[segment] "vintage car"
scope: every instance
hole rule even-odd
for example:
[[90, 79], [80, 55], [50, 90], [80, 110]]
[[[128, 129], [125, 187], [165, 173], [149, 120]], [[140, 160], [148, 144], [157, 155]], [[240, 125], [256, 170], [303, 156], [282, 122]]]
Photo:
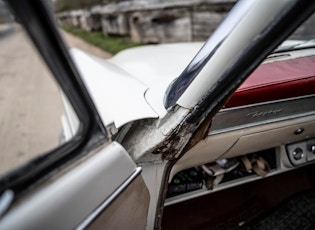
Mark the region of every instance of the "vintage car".
[[62, 133], [59, 146], [3, 174], [0, 183], [0, 229], [239, 229], [313, 229], [315, 225], [314, 167], [315, 153], [315, 42], [310, 38], [298, 38], [291, 35], [315, 10], [315, 2], [305, 0], [265, 1], [257, 0], [240, 0], [206, 43], [152, 45], [125, 50], [108, 60], [103, 60], [77, 49], [68, 50], [60, 35], [55, 22], [46, 5], [46, 1], [26, 1], [12, 0], [7, 3], [27, 32], [58, 82], [64, 108], [62, 119]]

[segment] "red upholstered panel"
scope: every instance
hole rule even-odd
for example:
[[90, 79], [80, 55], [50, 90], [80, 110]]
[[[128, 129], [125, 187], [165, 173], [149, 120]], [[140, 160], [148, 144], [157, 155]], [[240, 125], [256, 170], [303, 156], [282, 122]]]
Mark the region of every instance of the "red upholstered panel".
[[268, 63], [260, 65], [240, 87], [229, 100], [225, 107], [234, 107], [256, 103], [282, 99], [313, 94], [315, 94], [315, 56], [308, 56], [310, 57], [305, 57]]

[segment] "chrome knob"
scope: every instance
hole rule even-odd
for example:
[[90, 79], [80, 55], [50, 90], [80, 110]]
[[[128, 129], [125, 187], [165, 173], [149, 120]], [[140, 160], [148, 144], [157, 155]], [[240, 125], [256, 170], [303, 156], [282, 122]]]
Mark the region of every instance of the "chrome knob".
[[303, 158], [304, 154], [302, 149], [300, 148], [296, 148], [293, 152], [292, 154], [294, 159], [295, 160], [299, 160]]
[[304, 128], [298, 128], [298, 129], [294, 131], [295, 136], [296, 135], [299, 135], [303, 133], [304, 132]]

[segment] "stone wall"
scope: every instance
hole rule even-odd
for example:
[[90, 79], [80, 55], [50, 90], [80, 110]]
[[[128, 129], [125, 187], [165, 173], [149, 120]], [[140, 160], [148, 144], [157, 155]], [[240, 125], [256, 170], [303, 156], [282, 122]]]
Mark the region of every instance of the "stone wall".
[[129, 15], [130, 35], [132, 41], [140, 42], [155, 43], [185, 42], [192, 41], [192, 33], [191, 16], [189, 10], [185, 9], [174, 9], [157, 10], [141, 11], [134, 12]]
[[158, 43], [187, 42], [196, 41], [205, 41], [223, 19], [231, 8], [235, 4], [236, 0], [174, 0], [170, 1], [158, 0], [149, 0], [145, 1], [137, 0], [131, 0], [110, 4], [103, 6], [95, 6], [88, 10], [73, 11], [57, 14], [61, 24], [67, 24], [89, 30], [102, 30], [105, 36], [111, 35], [126, 36], [135, 42]]

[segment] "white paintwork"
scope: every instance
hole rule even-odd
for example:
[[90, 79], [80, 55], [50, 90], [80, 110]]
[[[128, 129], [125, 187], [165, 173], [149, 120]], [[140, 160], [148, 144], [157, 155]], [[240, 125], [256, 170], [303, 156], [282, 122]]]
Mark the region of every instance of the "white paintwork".
[[166, 165], [166, 161], [162, 162], [161, 161], [153, 163], [141, 165], [143, 171], [142, 175], [150, 194], [150, 202], [148, 214], [147, 219], [147, 224], [146, 229], [149, 230], [154, 229], [154, 221], [155, 221], [158, 202], [160, 198], [160, 191], [162, 187], [161, 183], [162, 183], [163, 176]]
[[73, 229], [97, 207], [102, 203], [136, 170], [136, 166], [131, 159], [126, 151], [118, 144], [114, 142], [99, 152], [59, 178], [40, 190], [33, 193], [25, 200], [21, 202], [2, 218], [0, 222], [0, 229], [8, 229], [12, 230], [19, 229], [31, 230], [36, 229]]
[[270, 0], [266, 0], [264, 1], [256, 1], [242, 20], [235, 28], [223, 43], [196, 78], [187, 89], [177, 102], [177, 104], [186, 108], [193, 108], [201, 99], [204, 95], [212, 86], [216, 84], [224, 72], [237, 60], [249, 43], [253, 42], [265, 27], [265, 26], [270, 24], [279, 13], [289, 2], [289, 0], [278, 1]]
[[148, 86], [149, 89], [144, 96], [152, 108], [158, 113], [160, 117], [163, 117], [167, 112], [164, 107], [163, 102], [164, 95], [167, 87], [175, 78], [179, 76], [192, 59], [196, 54], [203, 44], [202, 42], [198, 42], [194, 43], [182, 43], [172, 44], [152, 45], [129, 49], [121, 52], [108, 61], [113, 63], [123, 69]]
[[163, 118], [167, 113], [167, 111], [164, 106], [163, 101], [163, 100], [166, 90], [171, 83], [172, 82], [171, 79], [166, 79], [168, 80], [162, 81], [155, 86], [151, 88], [148, 89], [145, 95], [147, 102], [154, 110], [159, 116], [161, 118]]
[[81, 51], [76, 49], [71, 49], [71, 54], [92, 98], [103, 121], [106, 126], [114, 122], [115, 126], [118, 128], [131, 121], [146, 118], [154, 118], [158, 117], [154, 111], [146, 102], [144, 98], [144, 94], [147, 89], [147, 87], [132, 76], [112, 63], [106, 62], [88, 55]]
[[[119, 53], [108, 61], [118, 66], [122, 69], [131, 74], [145, 85], [149, 88], [148, 89], [145, 94], [145, 98], [147, 102], [161, 118], [165, 116], [167, 112], [163, 104], [163, 100], [165, 92], [168, 86], [174, 79], [178, 77], [203, 45], [203, 42], [197, 42], [193, 43], [181, 43], [173, 44], [151, 45], [135, 48], [128, 49]], [[306, 50], [300, 50], [302, 51], [291, 52], [290, 55], [271, 58], [266, 60], [265, 62], [269, 62], [306, 56], [314, 54]], [[281, 46], [296, 45], [304, 41], [285, 41]]]
[[151, 45], [135, 48], [128, 49], [119, 53], [109, 60], [109, 62], [113, 63], [123, 69], [127, 72], [131, 74], [150, 88], [155, 86], [162, 81], [169, 81], [169, 79], [173, 79], [179, 75], [189, 63], [194, 56], [201, 47], [203, 43], [177, 43], [175, 44], [171, 44]]
[[[175, 78], [179, 76], [199, 50], [203, 44], [201, 41], [194, 43], [185, 43], [154, 45], [150, 45], [141, 47], [128, 49], [119, 53], [111, 59], [105, 61], [89, 55], [77, 49], [72, 49], [71, 53], [75, 62], [82, 75], [90, 93], [106, 126], [114, 122], [115, 126], [118, 128], [127, 123], [138, 119], [163, 117], [168, 113], [163, 104], [164, 95], [168, 86]], [[306, 56], [307, 50], [291, 53], [291, 57], [284, 57], [267, 59], [266, 62], [299, 57], [296, 55]], [[202, 77], [198, 76], [198, 79], [204, 77], [206, 81], [214, 80], [209, 73], [203, 73]], [[284, 46], [300, 43], [302, 41], [285, 41]], [[188, 101], [180, 105], [187, 107]], [[203, 87], [203, 91], [209, 88]], [[199, 94], [199, 89], [195, 91]], [[215, 67], [210, 70], [214, 71]]]

